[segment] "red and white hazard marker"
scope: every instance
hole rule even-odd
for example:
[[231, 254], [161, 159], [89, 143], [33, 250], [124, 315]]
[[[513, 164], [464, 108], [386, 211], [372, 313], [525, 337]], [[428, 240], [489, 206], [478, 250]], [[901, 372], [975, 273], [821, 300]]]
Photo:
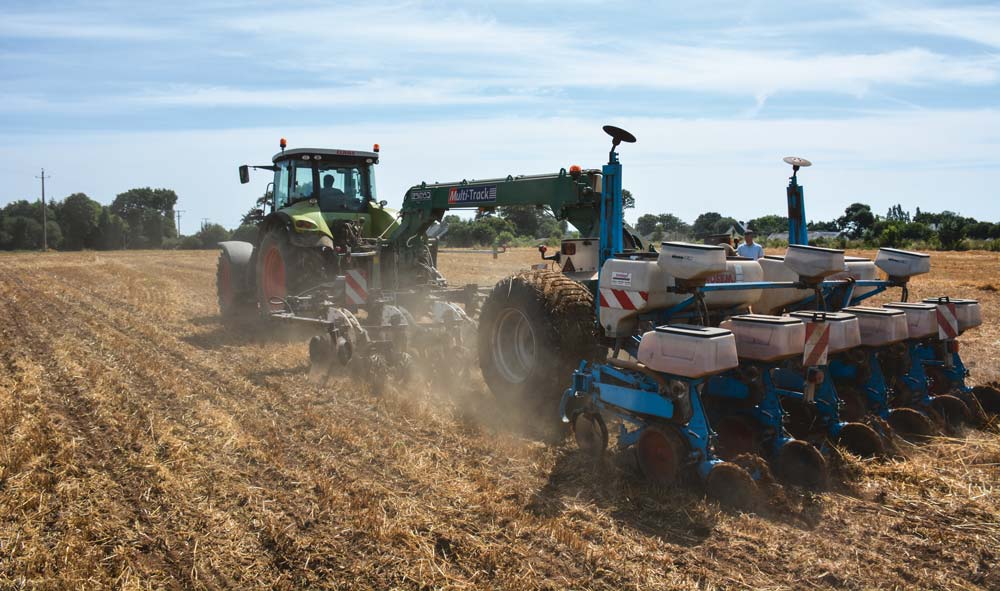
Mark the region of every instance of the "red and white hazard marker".
[[348, 270], [345, 275], [345, 291], [347, 300], [350, 304], [357, 305], [364, 305], [368, 299], [367, 282], [365, 275], [362, 271], [354, 270]]
[[805, 344], [803, 354], [803, 365], [807, 367], [827, 365], [830, 337], [830, 325], [825, 322], [809, 322], [805, 324], [806, 333]]
[[939, 338], [943, 340], [948, 340], [956, 338], [959, 334], [959, 324], [957, 316], [957, 306], [952, 302], [939, 302], [937, 305], [937, 317], [939, 332]]
[[600, 307], [619, 309], [632, 310], [641, 309], [645, 307], [649, 296], [648, 292], [641, 291], [600, 288]]

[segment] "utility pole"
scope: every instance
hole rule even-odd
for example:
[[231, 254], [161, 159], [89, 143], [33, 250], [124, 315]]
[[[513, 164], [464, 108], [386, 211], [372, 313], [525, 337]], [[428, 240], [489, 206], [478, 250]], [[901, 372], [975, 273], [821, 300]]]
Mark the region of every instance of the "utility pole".
[[181, 219], [181, 214], [187, 212], [184, 210], [175, 210], [176, 218], [176, 224], [177, 236], [180, 237], [181, 235], [180, 225]]
[[41, 175], [35, 178], [41, 179], [41, 191], [42, 213], [43, 221], [42, 225], [43, 231], [43, 251], [48, 251], [47, 242], [47, 216], [45, 194], [45, 182], [46, 178], [51, 178], [51, 174], [47, 177], [43, 167], [41, 170]]
[[208, 218], [201, 218], [201, 222], [202, 222], [201, 228], [204, 229], [207, 224], [209, 223], [210, 219]]

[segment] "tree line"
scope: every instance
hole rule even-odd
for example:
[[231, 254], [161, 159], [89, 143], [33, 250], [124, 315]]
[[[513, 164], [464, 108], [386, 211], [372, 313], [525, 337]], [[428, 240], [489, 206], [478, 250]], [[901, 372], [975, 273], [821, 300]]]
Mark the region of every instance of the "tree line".
[[110, 205], [104, 205], [81, 193], [74, 193], [61, 200], [48, 201], [45, 206], [46, 225], [43, 239], [41, 201], [20, 200], [9, 203], [0, 210], [0, 250], [40, 250], [46, 237], [49, 248], [61, 250], [97, 250], [183, 248], [187, 249], [214, 248], [219, 241], [226, 240], [237, 234], [241, 240], [252, 236], [244, 227], [232, 233], [219, 224], [204, 224], [196, 234], [179, 237], [175, 221], [176, 193], [171, 189], [143, 187], [131, 189], [117, 195]]
[[[807, 224], [808, 230], [815, 232], [837, 232], [837, 237], [812, 239], [811, 243], [840, 246], [859, 246], [903, 248], [907, 247], [936, 250], [962, 250], [972, 248], [1000, 251], [1000, 223], [982, 221], [947, 210], [937, 213], [921, 211], [919, 206], [912, 215], [899, 204], [891, 206], [884, 216], [874, 213], [870, 205], [862, 203], [854, 203], [846, 208], [843, 215], [829, 221], [812, 221]], [[733, 228], [753, 229], [761, 242], [769, 235], [788, 232], [788, 220], [786, 216], [768, 215], [749, 220], [744, 224], [731, 217], [714, 212], [707, 212], [698, 216], [690, 225], [672, 214], [645, 214], [639, 217], [635, 227], [640, 234], [654, 241], [663, 239], [680, 240], [702, 239], [713, 234], [722, 234]]]
[[[239, 227], [231, 231], [218, 224], [205, 224], [193, 235], [179, 236], [175, 222], [176, 193], [171, 189], [143, 187], [131, 189], [117, 195], [110, 205], [103, 205], [80, 192], [46, 204], [48, 247], [61, 250], [93, 250], [177, 248], [186, 249], [214, 248], [218, 242], [227, 240], [253, 241], [260, 213], [254, 206], [243, 217]], [[956, 250], [978, 248], [1000, 251], [1000, 224], [964, 216], [948, 210], [936, 213], [917, 210], [912, 214], [897, 203], [883, 215], [874, 213], [868, 204], [854, 203], [846, 208], [843, 215], [831, 220], [808, 222], [809, 231], [837, 232], [837, 237], [816, 239], [810, 242], [831, 246], [883, 246], [901, 248]], [[455, 215], [445, 216], [444, 222], [449, 228], [442, 238], [442, 244], [457, 247], [500, 244], [511, 245], [535, 244], [541, 241], [556, 243], [564, 237], [573, 235], [565, 221], [557, 220], [547, 208], [532, 206], [508, 206], [481, 211], [472, 219], [467, 220]], [[645, 214], [638, 217], [634, 230], [655, 243], [661, 240], [700, 240], [710, 235], [751, 228], [763, 242], [769, 234], [788, 232], [788, 217], [770, 214], [742, 222], [716, 212], [704, 212], [690, 224], [672, 214]], [[42, 248], [43, 238], [41, 201], [17, 200], [0, 209], [0, 250], [36, 250]], [[626, 189], [624, 207], [632, 209], [636, 200]]]

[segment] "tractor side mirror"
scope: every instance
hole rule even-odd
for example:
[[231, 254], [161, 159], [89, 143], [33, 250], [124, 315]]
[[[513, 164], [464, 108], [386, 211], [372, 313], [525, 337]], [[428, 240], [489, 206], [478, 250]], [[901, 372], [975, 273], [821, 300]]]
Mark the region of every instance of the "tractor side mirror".
[[384, 208], [388, 203], [388, 201], [386, 200], [381, 200], [380, 202], [379, 200], [379, 205]]
[[250, 179], [249, 166], [247, 165], [240, 165], [239, 168], [239, 176], [241, 184], [245, 184], [249, 183]]

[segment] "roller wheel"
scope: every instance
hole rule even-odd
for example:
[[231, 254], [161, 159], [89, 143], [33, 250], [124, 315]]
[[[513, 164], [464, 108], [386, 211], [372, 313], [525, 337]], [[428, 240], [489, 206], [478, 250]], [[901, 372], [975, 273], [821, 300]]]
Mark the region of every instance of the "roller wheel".
[[754, 420], [749, 417], [737, 415], [729, 415], [718, 421], [713, 426], [717, 436], [716, 452], [721, 459], [730, 460], [744, 454], [757, 454], [760, 450], [760, 426]]
[[647, 426], [641, 434], [635, 448], [639, 466], [644, 476], [652, 483], [659, 486], [669, 486], [675, 484], [685, 463], [688, 453], [688, 445], [682, 436], [675, 428], [668, 426], [655, 426]]
[[1000, 414], [1000, 391], [993, 385], [986, 385], [984, 386], [976, 386], [973, 390], [973, 394], [978, 400], [983, 409], [987, 414], [994, 415]]
[[844, 425], [838, 434], [838, 444], [855, 454], [862, 457], [875, 457], [884, 453], [884, 446], [881, 438], [876, 431], [867, 425], [855, 422], [851, 422]]
[[968, 407], [959, 399], [950, 395], [942, 395], [933, 397], [931, 401], [931, 408], [941, 416], [948, 429], [953, 432], [958, 430], [970, 423], [970, 413]]
[[705, 484], [706, 492], [710, 498], [715, 499], [723, 505], [740, 509], [751, 510], [757, 507], [761, 500], [761, 491], [749, 473], [742, 467], [730, 462], [722, 462], [715, 465], [708, 474]]
[[924, 438], [929, 437], [936, 432], [933, 422], [924, 414], [916, 410], [904, 407], [892, 409], [889, 413], [888, 423], [896, 433], [905, 438]]
[[608, 447], [608, 431], [605, 421], [598, 413], [582, 412], [577, 414], [572, 423], [574, 436], [578, 447], [586, 454], [593, 457], [600, 457]]
[[819, 450], [805, 441], [799, 440], [791, 440], [784, 444], [779, 451], [774, 461], [775, 473], [780, 480], [788, 484], [810, 488], [820, 488], [825, 485], [827, 477], [827, 467], [826, 462]]
[[849, 422], [859, 422], [868, 414], [867, 405], [867, 398], [864, 393], [856, 388], [848, 386], [838, 386], [837, 391], [838, 397], [842, 403], [840, 407], [839, 414], [841, 420]]
[[483, 378], [502, 406], [522, 409], [541, 417], [556, 417], [558, 403], [573, 374], [582, 360], [592, 359], [597, 351], [596, 343], [593, 295], [587, 288], [556, 271], [531, 271], [517, 274], [500, 281], [485, 300], [480, 313], [478, 339], [478, 355]]

